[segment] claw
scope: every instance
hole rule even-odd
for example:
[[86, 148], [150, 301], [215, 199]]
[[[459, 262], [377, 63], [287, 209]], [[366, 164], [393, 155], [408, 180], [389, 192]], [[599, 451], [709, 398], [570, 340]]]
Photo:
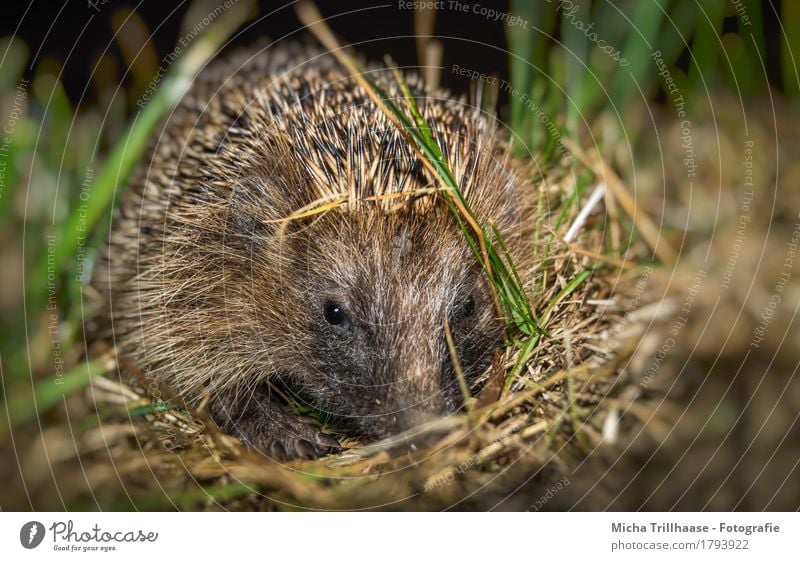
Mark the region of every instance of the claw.
[[340, 443], [333, 437], [325, 433], [319, 432], [317, 438], [321, 445], [327, 448], [326, 454], [333, 454], [341, 452], [342, 449]]
[[297, 459], [309, 460], [330, 454], [335, 454], [342, 450], [341, 446], [335, 438], [327, 434], [315, 431], [308, 435], [294, 434], [285, 434], [281, 437], [267, 443], [262, 448], [270, 457], [282, 461], [289, 461]]
[[269, 444], [267, 452], [269, 456], [278, 459], [288, 459], [288, 455], [286, 449], [284, 445], [281, 441], [273, 441]]
[[[212, 416], [223, 429], [238, 436], [246, 446], [259, 450], [266, 455], [279, 461], [289, 461], [299, 459], [312, 459], [341, 451], [341, 446], [335, 438], [320, 431], [313, 417], [293, 415], [278, 403], [273, 402], [263, 395], [261, 400], [243, 409], [220, 398], [213, 406]], [[238, 412], [235, 421], [232, 411]]]
[[295, 444], [295, 450], [298, 458], [305, 459], [312, 459], [321, 455], [319, 449], [312, 442], [305, 440], [298, 440]]

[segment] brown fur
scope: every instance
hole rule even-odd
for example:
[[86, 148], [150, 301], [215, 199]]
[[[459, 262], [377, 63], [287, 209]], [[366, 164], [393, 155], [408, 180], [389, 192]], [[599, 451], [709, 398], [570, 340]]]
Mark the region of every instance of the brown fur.
[[[372, 197], [436, 186], [400, 133], [331, 57], [310, 48], [294, 47], [241, 53], [204, 71], [168, 120], [154, 143], [150, 160], [138, 170], [115, 215], [106, 260], [98, 266], [94, 284], [108, 297], [114, 342], [120, 352], [151, 372], [190, 403], [210, 394], [209, 410], [220, 426], [276, 458], [312, 457], [337, 449], [337, 442], [289, 411], [270, 389], [267, 380], [366, 437], [382, 437], [463, 405], [442, 329], [446, 316], [450, 321], [464, 373], [473, 384], [488, 367], [501, 334], [485, 276], [439, 194], [368, 200]], [[474, 212], [484, 221], [498, 224], [522, 267], [530, 251], [522, 249], [523, 216], [531, 209], [531, 187], [512, 169], [507, 147], [487, 117], [443, 92], [425, 94], [415, 76], [406, 77]], [[283, 219], [317, 201], [328, 201], [347, 195], [347, 202], [324, 213], [289, 221]], [[400, 95], [388, 71], [374, 68], [374, 77], [394, 95]], [[339, 306], [346, 320], [335, 326], [327, 320]]]

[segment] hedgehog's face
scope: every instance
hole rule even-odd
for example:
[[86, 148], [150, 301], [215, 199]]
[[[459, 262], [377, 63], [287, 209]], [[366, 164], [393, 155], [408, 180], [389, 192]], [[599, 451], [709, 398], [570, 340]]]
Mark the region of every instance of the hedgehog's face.
[[446, 209], [441, 214], [377, 214], [369, 218], [336, 211], [288, 236], [285, 245], [292, 273], [292, 282], [283, 283], [283, 297], [293, 301], [285, 321], [286, 328], [282, 366], [288, 382], [309, 405], [353, 426], [360, 433], [368, 437], [384, 437], [460, 408], [464, 401], [445, 334], [445, 321], [449, 324], [458, 363], [474, 396], [478, 380], [488, 370], [502, 334], [485, 276]]

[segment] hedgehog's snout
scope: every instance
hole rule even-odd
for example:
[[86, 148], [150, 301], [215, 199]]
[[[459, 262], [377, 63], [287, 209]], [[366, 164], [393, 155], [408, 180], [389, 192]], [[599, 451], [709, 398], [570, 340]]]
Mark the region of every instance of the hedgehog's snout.
[[432, 425], [443, 420], [447, 411], [437, 411], [415, 410], [409, 415], [391, 415], [384, 426], [385, 432], [381, 437], [393, 442], [394, 447], [413, 453], [425, 447], [427, 442], [434, 437], [435, 432], [427, 430]]
[[427, 392], [427, 395], [422, 395], [417, 388], [398, 388], [398, 392], [391, 398], [377, 406], [376, 414], [366, 419], [368, 425], [367, 430], [377, 438], [387, 438], [402, 433], [412, 438], [415, 427], [422, 430], [425, 426], [436, 422], [451, 412], [447, 405], [447, 401], [440, 391]]

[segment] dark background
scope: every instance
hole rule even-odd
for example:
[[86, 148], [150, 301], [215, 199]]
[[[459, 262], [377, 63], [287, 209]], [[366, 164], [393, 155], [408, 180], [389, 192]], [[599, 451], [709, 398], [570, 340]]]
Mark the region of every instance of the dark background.
[[[134, 9], [152, 34], [151, 42], [160, 58], [170, 52], [181, 35], [179, 26], [192, 1], [143, 0], [137, 3], [127, 0], [111, 0], [92, 9], [86, 0], [68, 0], [64, 2], [34, 0], [29, 4], [22, 2], [6, 2], [0, 28], [0, 36], [15, 34], [23, 38], [30, 47], [29, 71], [45, 58], [54, 58], [64, 65], [63, 83], [70, 99], [76, 101], [81, 98], [96, 60], [106, 49], [125, 67], [118, 43], [114, 38], [113, 14], [120, 9]], [[324, 16], [337, 16], [328, 23], [348, 43], [358, 44], [357, 51], [372, 60], [379, 60], [388, 53], [400, 66], [415, 65], [417, 60], [413, 35], [413, 11], [408, 9], [397, 9], [398, 0], [318, 0], [317, 4]], [[505, 31], [502, 21], [491, 21], [470, 12], [466, 13], [448, 9], [439, 13], [434, 33], [444, 45], [444, 65], [461, 64], [488, 74], [507, 76], [508, 57], [505, 52]], [[259, 17], [252, 20], [249, 27], [234, 38], [233, 44], [246, 44], [264, 36], [274, 39], [288, 36], [299, 39], [307, 35], [295, 14], [294, 3], [262, 0], [259, 4]], [[768, 55], [765, 60], [771, 80], [775, 85], [779, 82], [776, 64], [780, 50], [777, 17], [781, 8], [781, 0], [763, 0], [762, 9], [766, 31]], [[467, 91], [468, 79], [443, 71], [441, 83], [455, 92]], [[477, 0], [468, 3], [506, 12], [509, 4], [507, 0]], [[729, 13], [722, 32], [736, 29], [736, 16]], [[93, 100], [88, 91], [83, 103]], [[681, 62], [688, 67], [688, 53]], [[624, 6], [626, 0], [618, 0], [617, 4]]]
[[[86, 0], [70, 0], [64, 3], [34, 0], [29, 6], [22, 2], [6, 3], [4, 17], [0, 23], [0, 35], [18, 34], [30, 45], [31, 66], [51, 56], [64, 63], [64, 85], [71, 100], [79, 98], [98, 56], [107, 48], [123, 64], [111, 19], [113, 12], [121, 8], [135, 9], [153, 34], [152, 41], [160, 57], [170, 52], [180, 36], [180, 25], [191, 1], [145, 0], [137, 2], [113, 0], [95, 10], [88, 6]], [[325, 16], [344, 14], [329, 22], [338, 34], [349, 43], [365, 42], [356, 49], [371, 60], [380, 60], [387, 52], [399, 65], [413, 65], [417, 62], [413, 32], [413, 11], [397, 9], [397, 0], [389, 2], [357, 0], [349, 1], [321, 0], [316, 3]], [[485, 72], [504, 75], [508, 72], [503, 23], [486, 20], [473, 14], [449, 10], [440, 14], [437, 19], [435, 32], [444, 44], [445, 65], [469, 62], [470, 67]], [[235, 37], [234, 44], [246, 44], [264, 36], [276, 39], [289, 35], [300, 40], [307, 35], [296, 16], [293, 2], [260, 1], [260, 17], [253, 19], [249, 28]], [[443, 83], [449, 87], [464, 91], [467, 80], [443, 72]], [[481, 5], [506, 10], [508, 2], [501, 0], [482, 0]], [[36, 51], [40, 45], [41, 50], [35, 59]]]

